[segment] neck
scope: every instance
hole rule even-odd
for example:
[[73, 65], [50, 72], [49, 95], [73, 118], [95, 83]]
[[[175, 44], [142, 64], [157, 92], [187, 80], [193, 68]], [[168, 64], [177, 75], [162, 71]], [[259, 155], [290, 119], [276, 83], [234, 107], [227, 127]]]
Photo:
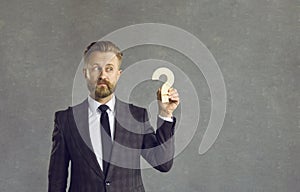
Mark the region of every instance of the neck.
[[113, 94], [110, 95], [104, 98], [92, 97], [94, 99], [98, 102], [102, 104], [105, 104], [112, 99], [113, 95]]

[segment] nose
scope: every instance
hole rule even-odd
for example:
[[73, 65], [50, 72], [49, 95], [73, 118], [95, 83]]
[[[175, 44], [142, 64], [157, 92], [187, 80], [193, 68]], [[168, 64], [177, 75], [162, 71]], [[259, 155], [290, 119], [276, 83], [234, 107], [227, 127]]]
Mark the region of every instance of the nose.
[[99, 74], [98, 79], [105, 79], [107, 77], [106, 74], [105, 69], [104, 71], [102, 67], [99, 71]]

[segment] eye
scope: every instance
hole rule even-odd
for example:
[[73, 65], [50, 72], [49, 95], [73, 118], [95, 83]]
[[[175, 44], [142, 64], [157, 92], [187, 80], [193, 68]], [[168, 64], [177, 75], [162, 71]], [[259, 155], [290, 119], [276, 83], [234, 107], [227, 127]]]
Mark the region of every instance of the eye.
[[111, 66], [107, 67], [106, 68], [106, 72], [112, 72], [113, 71], [113, 67]]
[[95, 65], [94, 67], [93, 65], [92, 69], [91, 67], [92, 71], [101, 71], [103, 69], [101, 67]]

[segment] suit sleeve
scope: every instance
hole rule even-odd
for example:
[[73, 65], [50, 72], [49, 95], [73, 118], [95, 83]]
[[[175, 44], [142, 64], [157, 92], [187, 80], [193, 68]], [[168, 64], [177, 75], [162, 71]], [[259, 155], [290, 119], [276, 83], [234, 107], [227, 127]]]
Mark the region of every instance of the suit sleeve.
[[143, 139], [142, 155], [147, 162], [151, 164], [154, 168], [162, 172], [166, 172], [170, 170], [173, 164], [174, 153], [175, 149], [174, 144], [174, 131], [176, 120], [174, 117], [172, 122], [165, 121], [160, 118], [157, 119], [157, 128], [156, 133], [153, 128], [150, 124], [147, 112], [145, 109], [144, 114], [144, 120], [145, 124], [144, 128], [145, 133]]
[[61, 113], [57, 112], [56, 114], [55, 112], [54, 128], [52, 138], [52, 148], [51, 152], [49, 168], [48, 175], [48, 192], [65, 192], [66, 190], [67, 185], [68, 169], [70, 157], [69, 154], [65, 141], [62, 128], [62, 124], [60, 122], [59, 118], [61, 114]]

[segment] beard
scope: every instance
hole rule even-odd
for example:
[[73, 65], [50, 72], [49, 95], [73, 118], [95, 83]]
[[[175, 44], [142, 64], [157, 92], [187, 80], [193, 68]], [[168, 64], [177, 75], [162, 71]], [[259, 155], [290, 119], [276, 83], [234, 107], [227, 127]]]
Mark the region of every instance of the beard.
[[90, 85], [88, 86], [91, 92], [93, 92], [95, 96], [95, 99], [101, 99], [110, 96], [113, 92], [114, 94], [115, 89], [115, 85], [109, 82], [108, 80], [104, 79], [99, 79], [96, 85]]

